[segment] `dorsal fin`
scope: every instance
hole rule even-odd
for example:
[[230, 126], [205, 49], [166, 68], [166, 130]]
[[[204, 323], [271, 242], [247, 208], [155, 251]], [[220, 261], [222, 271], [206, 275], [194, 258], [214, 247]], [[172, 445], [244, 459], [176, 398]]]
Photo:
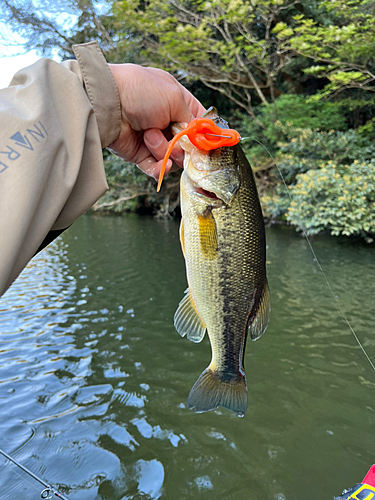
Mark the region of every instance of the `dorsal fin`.
[[212, 120], [215, 124], [216, 125], [223, 129], [228, 129], [230, 128], [228, 122], [219, 116], [216, 108], [212, 106], [209, 109], [203, 113], [202, 118], [207, 118]]

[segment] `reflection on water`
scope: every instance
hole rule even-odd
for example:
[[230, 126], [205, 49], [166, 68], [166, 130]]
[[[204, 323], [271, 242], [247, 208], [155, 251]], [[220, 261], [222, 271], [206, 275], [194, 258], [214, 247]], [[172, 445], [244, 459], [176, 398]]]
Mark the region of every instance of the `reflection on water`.
[[[272, 298], [272, 314], [268, 331], [262, 339], [247, 346], [246, 367], [250, 395], [248, 412], [244, 420], [223, 409], [198, 416], [184, 406], [190, 389], [211, 358], [208, 338], [196, 346], [174, 332], [172, 317], [187, 285], [178, 238], [178, 223], [135, 217], [103, 217], [85, 216], [57, 241], [35, 258], [0, 302], [0, 447], [72, 500], [169, 499], [201, 498], [231, 500], [285, 499], [290, 500], [331, 498], [360, 480], [374, 460], [375, 438], [374, 374], [337, 311], [306, 243], [286, 228], [273, 228], [268, 231], [268, 269]], [[375, 356], [373, 306], [375, 266], [374, 247], [337, 241], [324, 237], [315, 239], [314, 246], [340, 304], [373, 360]], [[0, 499], [37, 498], [42, 488], [33, 480], [9, 464], [0, 471]]]

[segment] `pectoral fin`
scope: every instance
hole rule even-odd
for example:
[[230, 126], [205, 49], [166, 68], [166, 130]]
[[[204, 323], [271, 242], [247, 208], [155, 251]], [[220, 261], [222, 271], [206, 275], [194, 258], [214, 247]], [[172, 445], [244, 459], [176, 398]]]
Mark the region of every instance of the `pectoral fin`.
[[257, 340], [265, 331], [267, 327], [269, 321], [269, 317], [271, 308], [270, 303], [270, 294], [268, 284], [268, 282], [266, 281], [259, 298], [255, 298], [253, 307], [255, 307], [255, 310], [252, 310], [250, 314], [248, 326], [248, 333], [253, 341]]
[[186, 335], [189, 340], [196, 343], [201, 342], [204, 336], [206, 329], [205, 325], [200, 318], [197, 312], [193, 301], [190, 294], [189, 289], [187, 289], [184, 298], [182, 299], [174, 316], [174, 325], [178, 333], [183, 337]]
[[217, 257], [218, 247], [217, 233], [216, 224], [212, 212], [209, 212], [203, 216], [198, 215], [198, 222], [200, 242], [201, 251], [205, 258], [212, 260]]

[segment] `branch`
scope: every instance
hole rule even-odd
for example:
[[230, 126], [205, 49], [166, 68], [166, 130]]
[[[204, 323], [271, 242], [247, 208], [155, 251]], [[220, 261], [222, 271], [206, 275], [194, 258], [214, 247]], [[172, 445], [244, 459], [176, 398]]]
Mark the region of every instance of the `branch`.
[[332, 99], [336, 97], [338, 95], [345, 90], [350, 89], [358, 89], [358, 88], [365, 91], [375, 92], [375, 87], [368, 87], [364, 85], [360, 85], [358, 84], [356, 85], [352, 84], [348, 84], [339, 88], [326, 98], [328, 99]]
[[112, 38], [94, 11], [92, 11], [91, 14], [94, 24], [98, 30], [102, 35], [109, 45], [111, 49], [114, 49], [115, 47], [113, 43]]
[[212, 83], [203, 79], [201, 79], [202, 83], [208, 87], [221, 93], [237, 104], [237, 105], [245, 110], [254, 120], [260, 127], [264, 129], [266, 128], [257, 118], [254, 113], [251, 103], [251, 98], [250, 101], [248, 100], [249, 103], [247, 107], [247, 105], [240, 101], [233, 95], [231, 91], [228, 92], [226, 89], [221, 86], [219, 87], [212, 85]]
[[[35, 11], [33, 4], [30, 2], [25, 6], [18, 8], [7, 0], [3, 0], [3, 5], [8, 9], [7, 22], [15, 22], [19, 24], [21, 28], [27, 29], [25, 27], [31, 26], [36, 32], [41, 34], [46, 32], [50, 32], [54, 33], [68, 44], [69, 48], [74, 42], [62, 32], [58, 28], [56, 24], [43, 14], [41, 15]], [[25, 41], [24, 45], [26, 45]]]
[[125, 196], [111, 202], [104, 203], [100, 204], [98, 203], [94, 204], [92, 208], [93, 208], [94, 212], [103, 208], [106, 208], [117, 205], [125, 201], [127, 201], [135, 198], [139, 196], [148, 195], [154, 194], [151, 192], [139, 192], [141, 193], [137, 193], [130, 196]]
[[[252, 83], [254, 88], [263, 104], [267, 105], [269, 104], [256, 80], [251, 72], [242, 60], [242, 58], [235, 52], [235, 57], [238, 63], [248, 78]], [[225, 41], [234, 43], [232, 36], [229, 30], [227, 21], [224, 19], [224, 31], [220, 26], [215, 23], [215, 26], [219, 31], [222, 35]]]

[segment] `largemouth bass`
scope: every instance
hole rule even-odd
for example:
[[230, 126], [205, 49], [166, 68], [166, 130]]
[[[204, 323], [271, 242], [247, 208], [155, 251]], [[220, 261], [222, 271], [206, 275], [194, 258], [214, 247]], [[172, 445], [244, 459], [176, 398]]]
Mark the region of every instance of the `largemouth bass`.
[[[201, 375], [191, 390], [188, 400], [188, 407], [198, 412], [213, 410], [221, 406], [231, 409], [241, 417], [245, 414], [248, 402], [248, 394], [244, 366], [244, 356], [247, 336], [256, 341], [266, 330], [270, 309], [269, 290], [266, 275], [266, 248], [264, 222], [252, 170], [240, 146], [219, 148], [207, 152], [195, 148], [185, 135], [180, 140], [181, 147], [185, 150], [184, 169], [181, 179], [181, 202], [182, 218], [180, 230], [181, 243], [186, 263], [187, 278], [189, 286], [174, 316], [175, 327], [179, 334], [194, 342], [200, 342], [208, 330], [212, 353], [211, 363]], [[228, 124], [217, 115], [216, 109], [211, 108], [202, 116], [213, 120], [220, 128], [228, 128]]]

